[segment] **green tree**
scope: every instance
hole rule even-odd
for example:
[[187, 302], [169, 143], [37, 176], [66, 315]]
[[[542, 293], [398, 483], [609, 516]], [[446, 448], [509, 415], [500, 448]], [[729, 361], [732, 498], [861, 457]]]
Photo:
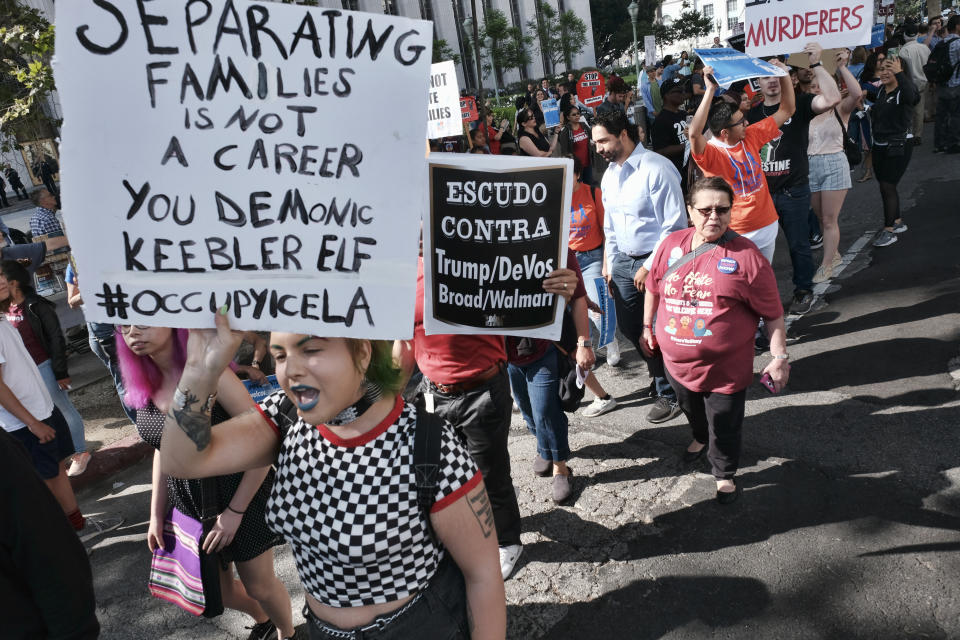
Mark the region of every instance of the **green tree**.
[[[595, 46], [598, 64], [606, 66], [611, 64], [624, 53], [632, 50], [633, 36], [631, 21], [627, 8], [631, 0], [590, 0], [591, 16]], [[638, 40], [642, 43], [644, 35], [653, 34], [653, 18], [661, 0], [637, 0], [639, 7], [639, 18], [637, 30]]]
[[674, 20], [670, 26], [672, 41], [682, 41], [693, 40], [710, 35], [713, 28], [713, 20], [697, 11], [691, 10], [686, 10], [681, 13], [679, 17]]
[[460, 56], [454, 52], [445, 39], [433, 39], [432, 62], [435, 63], [451, 60], [456, 64], [460, 64]]
[[573, 58], [584, 50], [587, 40], [587, 28], [585, 23], [574, 13], [568, 10], [559, 16], [559, 29], [561, 34], [560, 47], [564, 64], [567, 69], [573, 68]]
[[537, 0], [537, 15], [529, 19], [527, 25], [529, 30], [535, 34], [536, 44], [548, 67], [564, 62], [568, 68], [572, 66], [572, 58], [584, 49], [586, 41], [586, 25], [573, 11], [567, 11], [561, 14], [552, 6], [542, 0]]
[[533, 42], [533, 38], [523, 33], [522, 29], [511, 25], [504, 13], [495, 9], [487, 12], [485, 21], [480, 30], [480, 38], [484, 45], [489, 37], [492, 46], [482, 58], [483, 69], [486, 74], [494, 71], [497, 75], [498, 81], [502, 86], [503, 72], [507, 69], [517, 69], [522, 77], [524, 73], [524, 67], [532, 61], [529, 50]]
[[54, 27], [39, 11], [22, 6], [15, 0], [0, 0], [0, 124], [5, 134], [1, 144], [4, 151], [10, 150], [15, 142], [14, 138], [30, 140], [54, 136], [58, 123], [45, 114], [42, 107], [45, 99], [55, 88], [53, 74], [50, 64], [54, 46]]

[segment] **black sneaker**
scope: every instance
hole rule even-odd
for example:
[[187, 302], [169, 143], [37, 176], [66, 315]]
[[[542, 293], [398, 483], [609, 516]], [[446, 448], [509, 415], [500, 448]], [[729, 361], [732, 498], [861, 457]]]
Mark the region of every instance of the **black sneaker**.
[[960, 144], [955, 144], [946, 149], [945, 153], [950, 154], [956, 154], [960, 153]]
[[268, 619], [267, 621], [255, 624], [251, 627], [245, 627], [250, 630], [250, 632], [246, 640], [271, 640], [276, 638], [277, 634], [277, 628], [273, 622]]
[[658, 397], [647, 416], [647, 421], [656, 424], [662, 423], [672, 419], [681, 414], [679, 406], [676, 402], [662, 396]]
[[814, 303], [814, 298], [812, 292], [807, 290], [800, 290], [795, 293], [789, 309], [789, 314], [802, 315], [810, 311]]
[[944, 153], [947, 151], [947, 147], [936, 147], [933, 152], [935, 154], [939, 154]]
[[817, 249], [823, 247], [823, 238], [822, 234], [818, 233], [810, 236], [810, 245], [811, 249]]

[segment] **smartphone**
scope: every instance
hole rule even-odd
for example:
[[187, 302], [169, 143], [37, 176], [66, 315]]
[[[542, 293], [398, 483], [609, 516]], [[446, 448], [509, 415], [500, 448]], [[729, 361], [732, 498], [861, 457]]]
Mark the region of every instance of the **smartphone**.
[[766, 373], [761, 377], [760, 382], [766, 389], [769, 393], [774, 394], [778, 393], [776, 389], [775, 385], [769, 373]]
[[887, 50], [887, 57], [890, 58], [898, 58], [900, 49], [901, 48], [897, 47], [895, 48], [891, 48]]

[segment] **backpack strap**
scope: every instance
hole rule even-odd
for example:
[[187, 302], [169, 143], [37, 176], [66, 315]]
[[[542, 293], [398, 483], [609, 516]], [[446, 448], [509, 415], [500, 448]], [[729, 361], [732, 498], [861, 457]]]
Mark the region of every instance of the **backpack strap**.
[[436, 493], [439, 485], [442, 421], [440, 417], [426, 410], [424, 398], [421, 394], [416, 401], [416, 418], [413, 460], [417, 493], [417, 502], [422, 512], [432, 539], [439, 547], [439, 543], [430, 520], [430, 512], [435, 502]]
[[687, 253], [671, 265], [664, 273], [661, 279], [665, 280], [668, 276], [676, 271], [681, 267], [703, 254], [712, 250], [718, 246], [722, 245], [739, 236], [736, 232], [728, 229], [718, 240], [716, 243], [709, 243], [705, 242], [694, 250]]

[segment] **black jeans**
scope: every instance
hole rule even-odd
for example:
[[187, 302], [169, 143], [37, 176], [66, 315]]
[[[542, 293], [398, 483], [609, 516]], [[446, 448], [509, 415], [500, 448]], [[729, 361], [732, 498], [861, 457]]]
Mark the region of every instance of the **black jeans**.
[[420, 386], [420, 391], [433, 394], [436, 414], [448, 422], [464, 436], [468, 449], [482, 474], [486, 490], [491, 504], [500, 546], [520, 544], [520, 513], [511, 473], [508, 440], [511, 419], [512, 401], [508, 377], [505, 369], [475, 389], [459, 394], [443, 394], [425, 376]]
[[307, 620], [310, 640], [350, 639], [355, 640], [405, 640], [415, 638], [419, 640], [466, 640], [470, 637], [468, 625], [465, 586], [461, 571], [448, 555], [440, 564], [435, 575], [416, 600], [392, 620], [393, 613], [380, 616], [370, 626], [380, 622], [381, 628], [344, 630], [318, 620], [305, 605], [303, 614]]
[[805, 183], [785, 188], [772, 195], [780, 224], [788, 243], [793, 270], [793, 281], [795, 293], [802, 290], [808, 291], [813, 289], [812, 278], [815, 272], [810, 243], [811, 230], [809, 222], [811, 197], [809, 184]]
[[901, 217], [899, 197], [897, 186], [906, 171], [912, 157], [913, 145], [908, 142], [904, 145], [893, 149], [888, 145], [875, 145], [872, 152], [874, 169], [881, 195], [884, 213], [884, 225], [891, 228], [897, 219]]
[[733, 394], [695, 392], [685, 388], [667, 372], [667, 378], [677, 394], [678, 402], [692, 429], [694, 439], [699, 443], [708, 445], [707, 455], [712, 467], [713, 476], [718, 479], [732, 479], [738, 468], [741, 449], [741, 429], [744, 417], [746, 388]]

